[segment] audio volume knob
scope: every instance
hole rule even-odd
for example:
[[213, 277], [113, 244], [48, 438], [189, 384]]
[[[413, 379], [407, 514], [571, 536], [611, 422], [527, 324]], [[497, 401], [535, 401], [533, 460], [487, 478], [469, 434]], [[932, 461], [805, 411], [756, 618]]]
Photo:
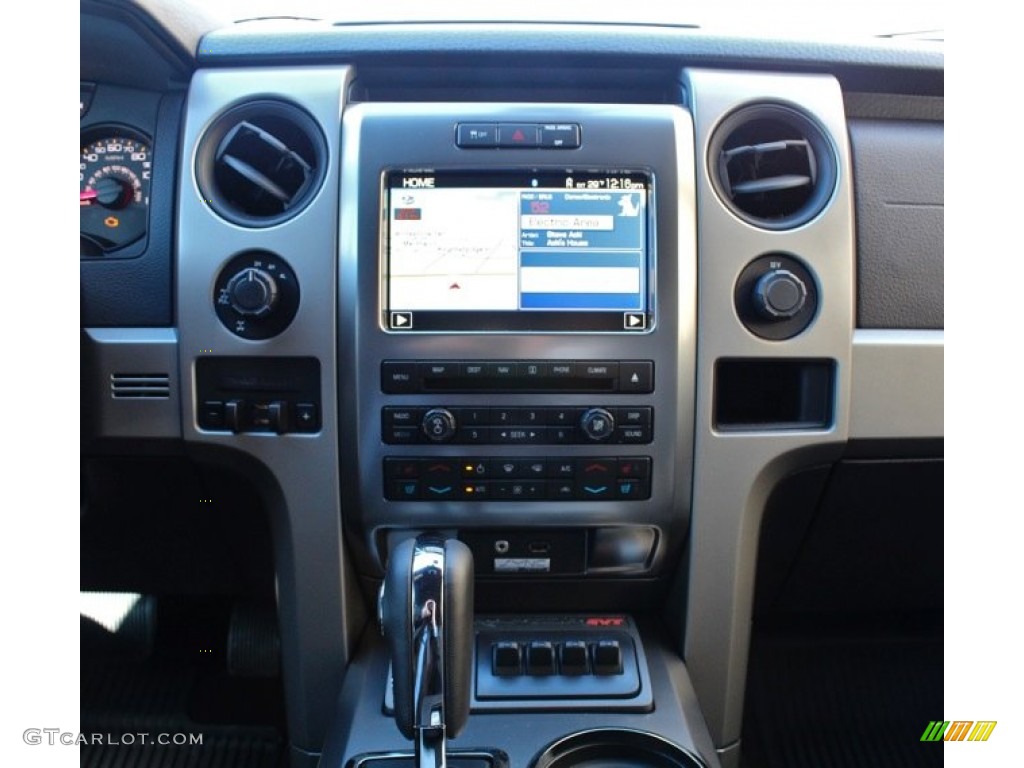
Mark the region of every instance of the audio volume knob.
[[615, 426], [615, 420], [611, 413], [603, 408], [590, 408], [582, 414], [580, 426], [585, 435], [592, 440], [597, 441], [605, 440], [613, 433]]
[[265, 317], [272, 312], [278, 300], [278, 287], [274, 277], [264, 270], [254, 267], [248, 267], [235, 274], [228, 282], [226, 288], [231, 306], [238, 314], [251, 317]]
[[755, 284], [752, 296], [756, 313], [766, 320], [784, 320], [796, 316], [805, 306], [808, 293], [805, 282], [793, 272], [786, 269], [773, 269], [760, 277]]
[[455, 434], [457, 427], [454, 415], [448, 410], [444, 408], [436, 408], [428, 410], [422, 421], [422, 429], [427, 438], [435, 442], [443, 442], [448, 440]]

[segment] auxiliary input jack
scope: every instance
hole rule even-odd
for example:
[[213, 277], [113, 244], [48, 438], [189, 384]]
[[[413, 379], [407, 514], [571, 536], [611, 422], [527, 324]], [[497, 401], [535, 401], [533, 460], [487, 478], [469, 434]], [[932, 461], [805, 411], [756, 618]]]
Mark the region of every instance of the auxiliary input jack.
[[506, 554], [509, 550], [510, 546], [508, 540], [497, 540], [494, 544], [494, 549], [497, 554]]

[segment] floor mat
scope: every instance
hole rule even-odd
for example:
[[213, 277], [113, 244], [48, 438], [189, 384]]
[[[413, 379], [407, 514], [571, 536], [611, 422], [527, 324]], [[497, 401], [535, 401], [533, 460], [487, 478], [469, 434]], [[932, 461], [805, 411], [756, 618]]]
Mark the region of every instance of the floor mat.
[[[156, 637], [153, 643], [145, 643], [121, 633], [112, 633], [82, 617], [80, 766], [88, 768], [284, 768], [287, 756], [282, 695], [280, 678], [229, 676], [223, 644], [226, 621], [213, 621], [208, 607], [200, 614], [194, 606], [188, 612], [166, 605], [159, 628], [133, 633], [138, 637]], [[180, 627], [213, 626], [209, 638], [188, 636]]]
[[930, 720], [943, 719], [943, 651], [941, 635], [930, 634], [893, 637], [862, 635], [756, 633], [752, 643], [742, 746], [744, 768], [930, 768], [943, 765], [942, 744], [921, 742], [921, 737]]

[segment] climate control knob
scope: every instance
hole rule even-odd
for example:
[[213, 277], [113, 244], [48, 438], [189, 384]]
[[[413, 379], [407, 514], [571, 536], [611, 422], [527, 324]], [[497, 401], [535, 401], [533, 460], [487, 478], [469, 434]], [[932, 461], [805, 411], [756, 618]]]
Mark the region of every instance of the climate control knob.
[[233, 309], [240, 315], [255, 317], [264, 317], [272, 312], [278, 300], [278, 289], [277, 284], [273, 277], [264, 270], [249, 266], [231, 277], [227, 284], [227, 292]]
[[580, 427], [587, 437], [595, 441], [602, 441], [610, 437], [615, 428], [615, 420], [611, 413], [603, 408], [589, 408], [583, 414], [580, 421]]
[[767, 272], [758, 279], [754, 287], [753, 296], [755, 310], [763, 318], [769, 320], [780, 320], [795, 317], [803, 308], [807, 300], [807, 286], [793, 271], [779, 268]]
[[428, 439], [435, 442], [445, 442], [455, 435], [457, 425], [454, 415], [448, 410], [444, 408], [434, 408], [425, 413], [422, 420], [422, 430]]

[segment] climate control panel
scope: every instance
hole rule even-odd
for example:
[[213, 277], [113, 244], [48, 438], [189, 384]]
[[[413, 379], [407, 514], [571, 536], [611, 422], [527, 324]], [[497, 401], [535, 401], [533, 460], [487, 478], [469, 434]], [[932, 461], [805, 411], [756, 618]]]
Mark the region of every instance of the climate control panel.
[[648, 499], [651, 492], [651, 456], [597, 457], [535, 457], [531, 458], [483, 457], [450, 458], [392, 457], [384, 459], [385, 498], [394, 501], [628, 501]]

